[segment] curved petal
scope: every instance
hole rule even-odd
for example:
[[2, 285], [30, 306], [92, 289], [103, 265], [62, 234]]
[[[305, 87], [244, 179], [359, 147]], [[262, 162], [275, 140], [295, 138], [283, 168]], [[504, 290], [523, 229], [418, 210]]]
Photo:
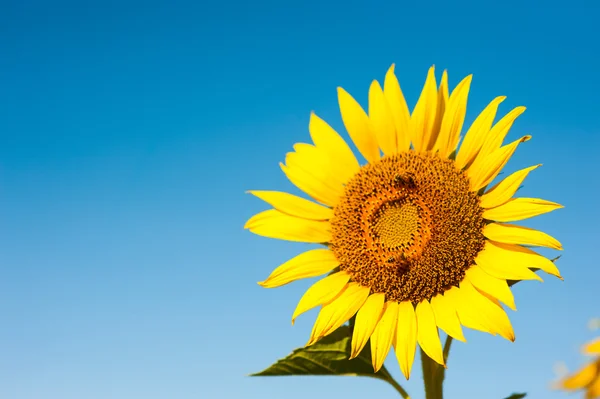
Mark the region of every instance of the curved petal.
[[527, 108], [520, 106], [512, 110], [495, 124], [490, 130], [482, 147], [477, 157], [484, 157], [492, 153], [501, 147], [503, 141], [517, 117], [521, 115]]
[[271, 205], [277, 210], [292, 216], [313, 220], [330, 220], [333, 216], [333, 210], [308, 200], [285, 192], [256, 190], [252, 190], [247, 192], [261, 199]]
[[411, 116], [410, 127], [412, 141], [415, 152], [424, 152], [431, 148], [430, 145], [432, 138], [436, 117], [438, 97], [437, 86], [434, 71], [433, 65], [429, 70], [423, 89]]
[[595, 362], [591, 362], [582, 368], [578, 371], [563, 379], [560, 383], [560, 388], [567, 390], [578, 390], [583, 388], [589, 385], [598, 375], [598, 366]]
[[342, 170], [342, 180], [347, 181], [355, 175], [360, 170], [360, 166], [351, 149], [342, 137], [328, 124], [313, 112], [310, 117], [309, 126], [309, 131], [315, 146], [325, 153], [329, 158], [335, 161], [335, 163], [339, 164]]
[[398, 152], [409, 151], [411, 141], [410, 128], [410, 112], [394, 72], [395, 65], [392, 64], [385, 76], [384, 87], [384, 95], [387, 100], [394, 121], [396, 133], [397, 150]]
[[491, 101], [481, 113], [477, 117], [468, 130], [462, 143], [457, 153], [456, 159], [455, 161], [459, 169], [462, 169], [469, 165], [475, 158], [483, 145], [495, 118], [499, 104], [505, 100], [506, 96], [500, 96]]
[[248, 229], [255, 234], [266, 237], [291, 241], [313, 243], [322, 243], [329, 242], [331, 238], [330, 223], [327, 221], [319, 221], [303, 219], [288, 215], [274, 209], [261, 212], [255, 215], [246, 222], [244, 228]]
[[514, 262], [511, 258], [509, 252], [505, 251], [494, 243], [490, 241], [486, 241], [484, 249], [476, 256], [475, 263], [486, 273], [497, 278], [508, 280], [535, 280], [542, 281], [541, 277], [528, 268], [530, 266], [522, 263]]
[[443, 295], [437, 295], [431, 299], [431, 305], [434, 313], [437, 326], [450, 336], [462, 342], [467, 342], [463, 334], [459, 319], [456, 311], [456, 307], [450, 299]]
[[512, 198], [528, 174], [533, 170], [542, 165], [538, 164], [518, 171], [510, 175], [490, 189], [485, 194], [480, 197], [480, 206], [483, 208], [493, 208], [502, 205]]
[[474, 308], [469, 305], [458, 287], [453, 286], [443, 294], [454, 307], [455, 307], [460, 323], [464, 326], [471, 329], [483, 332], [489, 333], [495, 336], [497, 333], [489, 330], [489, 329], [481, 319]]
[[357, 283], [351, 282], [346, 287], [337, 297], [323, 306], [314, 324], [310, 339], [306, 346], [312, 345], [320, 339], [334, 331], [353, 316], [365, 302], [370, 292], [370, 288], [361, 286]]
[[384, 309], [385, 295], [382, 293], [376, 293], [369, 296], [363, 306], [358, 311], [356, 317], [351, 344], [351, 352], [350, 359], [352, 359], [359, 355], [373, 333], [382, 315]]
[[300, 279], [319, 276], [329, 272], [339, 265], [340, 262], [336, 259], [332, 251], [320, 248], [307, 251], [293, 258], [276, 268], [265, 281], [257, 283], [266, 288], [273, 288], [281, 286]]
[[559, 241], [558, 241], [549, 235], [540, 231], [516, 225], [501, 223], [490, 223], [484, 227], [483, 232], [484, 236], [491, 240], [509, 244], [515, 244], [546, 247], [561, 250], [563, 249]]
[[600, 338], [597, 338], [584, 346], [583, 352], [586, 354], [593, 355], [600, 355]]
[[498, 299], [505, 304], [511, 309], [516, 311], [516, 307], [513, 294], [505, 279], [496, 278], [486, 272], [476, 264], [467, 270], [465, 277], [476, 289]]
[[459, 291], [460, 305], [458, 310], [459, 318], [462, 322], [462, 315], [469, 313], [469, 318], [476, 318], [481, 325], [485, 328], [487, 332], [500, 335], [506, 339], [511, 341], [515, 340], [514, 332], [509, 319], [505, 312], [499, 304], [483, 294], [477, 291], [470, 282], [463, 280], [460, 284]]
[[439, 87], [438, 92], [435, 120], [430, 139], [427, 147], [430, 149], [435, 150], [435, 144], [440, 140], [438, 139], [444, 115], [447, 109], [449, 99], [448, 78], [447, 70], [444, 70], [442, 76]]
[[493, 258], [498, 259], [497, 264], [508, 265], [512, 267], [535, 269], [539, 269], [547, 273], [562, 279], [559, 271], [554, 262], [530, 249], [514, 244], [509, 244], [492, 241], [487, 241], [486, 245], [487, 257], [491, 262]]
[[400, 302], [398, 309], [398, 317], [396, 329], [396, 333], [393, 344], [398, 362], [401, 370], [406, 379], [409, 379], [416, 351], [417, 337], [417, 320], [412, 302]]
[[472, 78], [471, 74], [461, 81], [453, 91], [448, 101], [441, 125], [440, 131], [433, 151], [438, 150], [441, 157], [447, 157], [456, 149], [466, 113], [469, 90]]
[[417, 339], [420, 346], [427, 355], [433, 360], [442, 365], [445, 365], [442, 348], [437, 327], [436, 321], [432, 307], [428, 300], [424, 300], [417, 305], [416, 310], [417, 325], [418, 325]]
[[492, 182], [511, 157], [520, 143], [528, 141], [532, 136], [525, 136], [507, 145], [502, 147], [485, 157], [478, 158], [467, 170], [467, 175], [470, 180], [470, 186], [472, 191], [476, 191]]
[[313, 145], [305, 143], [296, 143], [293, 147], [295, 151], [286, 155], [286, 162], [287, 166], [296, 165], [301, 168], [310, 171], [313, 175], [317, 175], [321, 176], [321, 180], [334, 190], [339, 197], [344, 194], [344, 185], [347, 181], [342, 177], [345, 172], [342, 165], [336, 159], [328, 157], [325, 152]]
[[395, 154], [397, 151], [396, 134], [394, 121], [386, 99], [384, 95], [383, 90], [378, 82], [374, 80], [371, 85], [369, 91], [369, 117], [372, 130], [375, 134], [379, 146], [385, 155]]
[[320, 174], [316, 175], [302, 168], [294, 166], [290, 167], [280, 163], [280, 167], [286, 176], [294, 185], [317, 201], [332, 207], [336, 205], [339, 201], [340, 196], [336, 188], [332, 188], [325, 182]]
[[340, 87], [338, 87], [338, 101], [343, 122], [351, 138], [360, 152], [370, 164], [381, 158], [376, 139], [370, 130], [369, 118], [363, 109], [350, 94]]
[[371, 346], [372, 362], [375, 373], [380, 370], [389, 352], [396, 332], [398, 316], [398, 303], [394, 301], [388, 301], [385, 305], [385, 310], [375, 329], [371, 338]]
[[294, 324], [296, 318], [301, 314], [317, 306], [323, 305], [336, 297], [346, 286], [350, 279], [350, 275], [343, 271], [334, 273], [316, 282], [307, 290], [298, 303], [292, 317], [292, 324]]
[[564, 207], [557, 203], [535, 198], [513, 198], [504, 204], [494, 208], [488, 209], [483, 212], [483, 216], [485, 219], [503, 222], [516, 221], [533, 217], [559, 209]]

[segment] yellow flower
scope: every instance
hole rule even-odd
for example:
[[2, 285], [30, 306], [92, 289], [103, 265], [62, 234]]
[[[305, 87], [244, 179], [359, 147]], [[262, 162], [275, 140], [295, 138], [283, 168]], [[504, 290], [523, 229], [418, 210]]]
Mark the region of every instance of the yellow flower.
[[595, 355], [595, 358], [578, 371], [566, 377], [559, 382], [558, 388], [569, 391], [585, 390], [585, 398], [588, 399], [600, 398], [600, 338], [598, 338], [584, 346], [583, 352], [589, 355]]
[[454, 338], [465, 341], [460, 325], [515, 340], [511, 323], [500, 302], [515, 310], [515, 304], [507, 280], [542, 280], [532, 269], [539, 269], [559, 277], [559, 271], [551, 261], [527, 247], [536, 246], [563, 249], [558, 241], [543, 232], [507, 223], [528, 218], [560, 208], [559, 204], [535, 198], [512, 198], [528, 173], [540, 165], [532, 166], [514, 173], [486, 191], [486, 187], [492, 182], [520, 144], [530, 139], [528, 135], [503, 146], [503, 141], [514, 121], [526, 108], [517, 107], [494, 124], [497, 109], [504, 97], [495, 98], [472, 123], [457, 151], [465, 115], [471, 76], [465, 77], [450, 94], [445, 71], [438, 88], [432, 66], [415, 109], [410, 113], [392, 66], [386, 74], [383, 87], [375, 80], [370, 87], [368, 113], [342, 88], [337, 89], [342, 119], [350, 137], [368, 164], [361, 166], [350, 148], [334, 129], [313, 113], [308, 127], [314, 144], [296, 143], [281, 168], [290, 181], [310, 196], [315, 202], [286, 193], [273, 191], [250, 191], [275, 208], [254, 215], [244, 227], [261, 236], [300, 242], [325, 244], [326, 248], [309, 250], [281, 265], [260, 285], [270, 289], [301, 279], [331, 273], [311, 286], [300, 300], [291, 320], [313, 307], [322, 306], [307, 346], [332, 332], [356, 314], [351, 357], [357, 356], [370, 339], [374, 370], [379, 370], [392, 346], [405, 377], [409, 377], [418, 343], [426, 354], [440, 364], [444, 362], [438, 327]]

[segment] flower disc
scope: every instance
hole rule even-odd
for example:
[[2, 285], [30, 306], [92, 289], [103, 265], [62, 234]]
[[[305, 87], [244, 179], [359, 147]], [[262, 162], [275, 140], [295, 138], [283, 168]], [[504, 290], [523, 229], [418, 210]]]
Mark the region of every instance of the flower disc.
[[477, 194], [469, 190], [469, 183], [464, 173], [456, 169], [454, 162], [431, 155], [408, 152], [383, 158], [375, 163], [364, 166], [356, 176], [347, 183], [344, 195], [335, 209], [331, 225], [332, 232], [331, 249], [340, 261], [340, 268], [350, 274], [352, 279], [360, 284], [371, 288], [371, 292], [384, 294], [389, 300], [419, 303], [458, 285], [464, 278], [466, 270], [475, 263], [476, 255], [484, 248], [485, 238], [482, 231], [485, 224]]

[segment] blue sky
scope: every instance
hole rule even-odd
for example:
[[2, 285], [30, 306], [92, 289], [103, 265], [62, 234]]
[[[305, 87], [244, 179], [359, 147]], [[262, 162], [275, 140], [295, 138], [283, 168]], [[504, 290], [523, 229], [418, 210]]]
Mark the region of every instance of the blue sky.
[[[294, 190], [277, 167], [294, 143], [309, 140], [307, 125], [311, 109], [343, 132], [336, 100], [336, 86], [343, 86], [364, 104], [371, 79], [381, 79], [393, 62], [409, 103], [413, 106], [430, 64], [449, 71], [451, 86], [468, 73], [474, 73], [468, 121], [496, 95], [509, 96], [500, 110], [506, 112], [518, 104], [529, 107], [510, 133], [509, 140], [531, 133], [533, 140], [522, 146], [507, 167], [508, 171], [543, 162], [528, 179], [522, 193], [563, 203], [566, 208], [527, 223], [559, 237], [566, 249], [559, 263], [565, 282], [547, 276], [544, 283], [526, 282], [515, 286], [518, 311], [510, 313], [517, 336], [515, 344], [477, 332], [467, 332], [468, 344], [456, 343], [450, 357], [446, 388], [448, 398], [502, 398], [513, 391], [528, 391], [531, 398], [555, 399], [566, 395], [549, 391], [555, 361], [564, 360], [572, 368], [582, 363], [577, 347], [594, 334], [585, 328], [589, 318], [599, 315], [597, 246], [598, 148], [600, 140], [598, 43], [594, 35], [598, 5], [578, 0], [539, 6], [531, 2], [411, 2], [258, 1], [252, 2], [70, 2], [4, 1], [0, 21], [0, 395], [6, 399], [263, 398], [395, 397], [394, 389], [377, 380], [352, 378], [249, 378], [244, 375], [259, 370], [306, 342], [316, 313], [312, 311], [290, 326], [291, 311], [311, 280], [268, 291], [255, 285], [275, 267], [308, 247], [261, 238], [241, 229], [246, 219], [266, 206], [243, 192], [249, 189]], [[412, 379], [404, 385], [415, 399], [423, 398], [418, 362]], [[391, 355], [386, 366], [402, 382], [398, 367]]]

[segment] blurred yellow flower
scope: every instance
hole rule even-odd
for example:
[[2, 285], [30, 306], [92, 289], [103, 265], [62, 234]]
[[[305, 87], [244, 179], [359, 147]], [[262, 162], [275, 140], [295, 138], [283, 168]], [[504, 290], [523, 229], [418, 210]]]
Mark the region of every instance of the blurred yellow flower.
[[574, 391], [585, 390], [585, 399], [591, 399], [600, 398], [600, 337], [583, 346], [583, 353], [594, 356], [593, 360], [587, 364], [578, 371], [572, 374], [567, 376], [558, 383], [557, 388], [569, 391]]
[[281, 168], [290, 181], [312, 198], [315, 202], [286, 193], [273, 191], [249, 191], [274, 207], [252, 217], [244, 227], [261, 236], [300, 242], [325, 244], [326, 248], [309, 250], [281, 265], [260, 285], [269, 288], [281, 286], [296, 280], [331, 273], [309, 288], [299, 302], [291, 320], [311, 308], [322, 306], [307, 346], [331, 333], [356, 314], [351, 357], [357, 356], [370, 339], [374, 371], [381, 368], [389, 350], [393, 347], [403, 374], [409, 378], [417, 343], [430, 358], [444, 365], [438, 327], [454, 338], [464, 341], [461, 325], [514, 340], [512, 325], [500, 302], [515, 310], [515, 302], [506, 280], [541, 280], [533, 268], [561, 277], [553, 262], [528, 248], [533, 245], [562, 250], [559, 241], [543, 232], [508, 223], [525, 219], [561, 208], [559, 204], [535, 198], [512, 198], [526, 176], [540, 164], [517, 171], [486, 191], [520, 144], [531, 139], [528, 135], [504, 145], [503, 141], [514, 121], [526, 108], [518, 106], [494, 124], [498, 106], [506, 97], [493, 99], [471, 125], [458, 148], [466, 112], [471, 76], [464, 78], [450, 94], [445, 71], [438, 87], [432, 66], [416, 105], [411, 114], [391, 65], [382, 87], [376, 80], [370, 85], [368, 113], [342, 88], [337, 89], [341, 117], [350, 137], [368, 164], [361, 166], [351, 149], [335, 130], [313, 113], [308, 127], [314, 144], [296, 143]]

